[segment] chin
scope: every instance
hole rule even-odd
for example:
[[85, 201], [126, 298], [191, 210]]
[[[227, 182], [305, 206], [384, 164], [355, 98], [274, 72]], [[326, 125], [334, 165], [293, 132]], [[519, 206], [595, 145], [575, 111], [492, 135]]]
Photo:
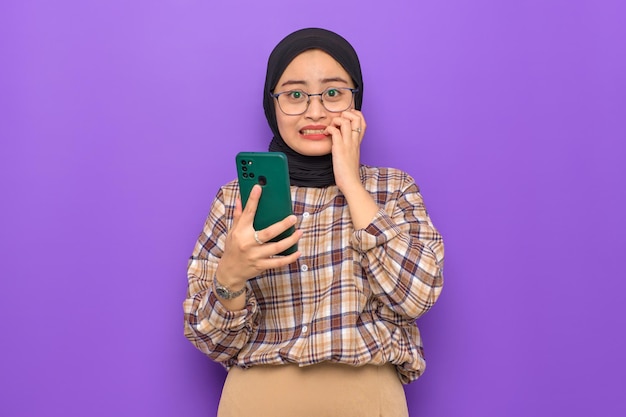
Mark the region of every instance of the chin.
[[301, 154], [307, 156], [320, 156], [327, 155], [331, 153], [331, 146], [305, 146], [303, 147], [299, 147], [296, 151]]
[[305, 140], [299, 140], [294, 143], [290, 143], [286, 141], [287, 145], [292, 149], [298, 153], [307, 156], [321, 156], [326, 155], [331, 153], [332, 147], [332, 143], [329, 138], [328, 140], [317, 141]]

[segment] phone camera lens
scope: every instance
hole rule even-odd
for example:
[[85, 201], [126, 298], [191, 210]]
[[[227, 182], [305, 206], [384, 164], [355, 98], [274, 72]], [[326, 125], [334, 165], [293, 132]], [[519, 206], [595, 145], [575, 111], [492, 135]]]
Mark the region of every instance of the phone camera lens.
[[243, 177], [246, 178], [248, 178], [248, 174], [247, 173], [243, 173]]
[[255, 177], [254, 173], [250, 173], [249, 176], [250, 178], [254, 178]]
[[245, 171], [243, 172], [247, 171], [247, 167], [243, 166], [245, 167], [242, 167], [242, 171]]
[[246, 165], [248, 162], [245, 160], [241, 160], [241, 164], [244, 165]]

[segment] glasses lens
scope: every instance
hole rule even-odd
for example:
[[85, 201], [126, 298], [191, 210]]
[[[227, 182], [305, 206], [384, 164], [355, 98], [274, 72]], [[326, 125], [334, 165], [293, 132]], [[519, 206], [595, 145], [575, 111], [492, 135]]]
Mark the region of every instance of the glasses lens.
[[346, 110], [350, 107], [353, 98], [353, 94], [351, 90], [346, 88], [331, 88], [324, 91], [322, 95], [322, 98], [324, 106], [328, 111], [335, 112], [341, 112]]
[[281, 109], [285, 114], [290, 115], [296, 115], [304, 113], [306, 111], [308, 104], [308, 98], [307, 94], [300, 90], [295, 90], [283, 93], [278, 96], [278, 103]]

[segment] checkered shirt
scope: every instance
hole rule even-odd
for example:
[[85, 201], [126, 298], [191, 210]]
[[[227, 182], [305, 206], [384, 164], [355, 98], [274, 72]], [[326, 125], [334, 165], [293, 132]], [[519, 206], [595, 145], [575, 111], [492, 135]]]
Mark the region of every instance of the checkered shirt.
[[298, 219], [296, 226], [304, 232], [298, 246], [302, 256], [293, 264], [266, 272], [249, 280], [245, 309], [238, 311], [227, 311], [213, 292], [212, 283], [232, 219], [239, 188], [235, 180], [220, 188], [188, 264], [188, 292], [183, 305], [185, 335], [197, 348], [228, 369], [233, 366], [248, 367], [260, 364], [277, 364], [293, 363], [304, 366], [327, 361], [359, 366], [367, 364], [379, 365], [390, 362], [395, 365], [400, 379], [405, 384], [417, 379], [425, 369], [422, 341], [415, 321], [432, 307], [442, 291], [444, 250], [442, 238], [431, 222], [418, 187], [409, 175], [397, 169], [371, 167], [362, 165], [361, 180], [381, 209], [365, 229], [354, 230], [345, 198], [336, 186], [321, 188], [291, 186], [294, 211]]

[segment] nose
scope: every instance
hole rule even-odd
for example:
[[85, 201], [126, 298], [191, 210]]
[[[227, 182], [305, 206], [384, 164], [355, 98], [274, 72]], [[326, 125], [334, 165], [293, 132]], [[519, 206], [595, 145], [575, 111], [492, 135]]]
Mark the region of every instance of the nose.
[[319, 95], [309, 95], [309, 105], [305, 114], [306, 117], [315, 120], [323, 119], [326, 115], [326, 110], [324, 106], [323, 106], [321, 94]]

